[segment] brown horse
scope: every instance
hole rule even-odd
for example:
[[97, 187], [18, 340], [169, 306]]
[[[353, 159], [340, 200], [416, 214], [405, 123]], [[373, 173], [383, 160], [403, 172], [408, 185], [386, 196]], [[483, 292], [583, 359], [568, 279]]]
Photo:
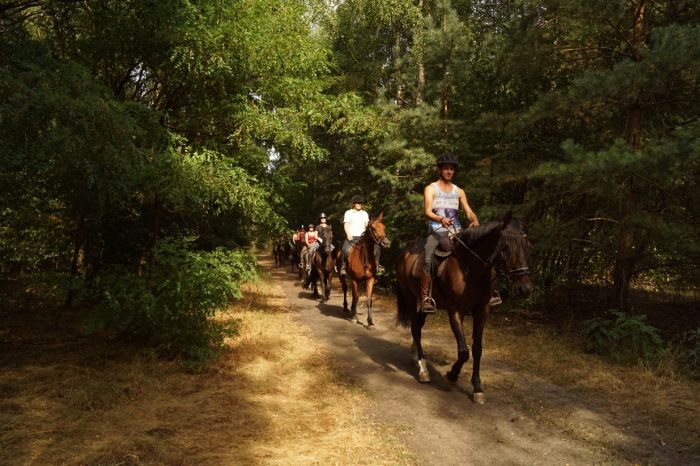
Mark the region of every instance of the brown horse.
[[[480, 380], [480, 366], [484, 325], [490, 309], [489, 302], [496, 284], [497, 270], [502, 268], [511, 280], [515, 296], [526, 297], [532, 293], [532, 283], [527, 262], [530, 246], [521, 222], [511, 216], [510, 212], [500, 221], [489, 222], [478, 227], [465, 229], [455, 237], [454, 252], [441, 263], [435, 266], [437, 270], [432, 287], [432, 295], [438, 307], [447, 311], [451, 328], [457, 342], [457, 360], [446, 375], [449, 382], [456, 383], [462, 367], [469, 359], [469, 349], [464, 336], [463, 323], [465, 314], [471, 314], [473, 321], [473, 368], [471, 382], [473, 386], [473, 401], [483, 403], [485, 399]], [[419, 370], [418, 378], [420, 382], [430, 382], [421, 342], [421, 331], [427, 315], [418, 311], [420, 291], [420, 277], [425, 240], [409, 246], [399, 257], [397, 267], [397, 300], [398, 306], [397, 323], [405, 327], [411, 326], [414, 356]]]
[[[373, 327], [372, 310], [372, 295], [376, 274], [376, 261], [374, 251], [376, 247], [388, 247], [390, 243], [387, 237], [383, 220], [383, 212], [375, 219], [370, 221], [365, 231], [356, 242], [352, 245], [347, 258], [346, 276], [340, 276], [344, 296], [343, 309], [350, 314], [349, 317], [351, 321], [357, 322], [357, 304], [359, 300], [359, 283], [366, 280], [367, 298], [366, 303], [368, 316], [367, 321], [367, 327]], [[352, 287], [352, 306], [348, 310], [347, 293], [347, 280], [350, 280]], [[337, 253], [336, 262], [339, 271], [342, 265], [342, 255]]]
[[273, 248], [273, 254], [275, 259], [275, 263], [276, 267], [284, 267], [290, 248], [288, 240], [284, 239], [279, 239], [274, 243]]
[[[313, 291], [313, 298], [321, 297], [321, 302], [324, 303], [329, 299], [331, 290], [331, 281], [335, 263], [332, 227], [329, 225], [322, 229], [319, 238], [321, 241], [321, 245], [313, 254], [311, 261], [311, 271], [307, 280], [304, 285], [304, 289], [311, 283]], [[321, 281], [323, 293], [319, 296], [317, 282]]]
[[299, 265], [301, 261], [302, 252], [305, 245], [304, 241], [296, 241], [293, 245], [291, 251], [291, 272], [294, 273], [295, 271], [295, 267], [300, 280], [302, 277], [302, 269]]

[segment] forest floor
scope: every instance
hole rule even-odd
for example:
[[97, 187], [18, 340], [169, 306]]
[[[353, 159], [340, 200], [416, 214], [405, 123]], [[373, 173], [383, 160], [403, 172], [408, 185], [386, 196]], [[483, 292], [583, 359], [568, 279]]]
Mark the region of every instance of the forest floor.
[[430, 316], [423, 336], [433, 383], [419, 385], [409, 351], [410, 333], [394, 325], [394, 304], [389, 295], [375, 299], [375, 330], [346, 321], [342, 308], [342, 295], [336, 287], [326, 305], [312, 299], [288, 269], [274, 269], [269, 257], [260, 258], [262, 281], [246, 286], [245, 297], [218, 318], [236, 320], [241, 334], [231, 339], [221, 357], [203, 368], [192, 368], [100, 336], [84, 337], [77, 322], [65, 315], [55, 323], [48, 303], [27, 302], [3, 313], [0, 319], [0, 464], [116, 464], [211, 465], [242, 464], [468, 464], [700, 464], [700, 385], [670, 374], [664, 377], [643, 368], [612, 366], [579, 351], [577, 343], [513, 312], [496, 311], [487, 325], [482, 374], [487, 401], [483, 406], [470, 402], [469, 362], [457, 386], [451, 389], [442, 377], [455, 357], [455, 344], [443, 315]]

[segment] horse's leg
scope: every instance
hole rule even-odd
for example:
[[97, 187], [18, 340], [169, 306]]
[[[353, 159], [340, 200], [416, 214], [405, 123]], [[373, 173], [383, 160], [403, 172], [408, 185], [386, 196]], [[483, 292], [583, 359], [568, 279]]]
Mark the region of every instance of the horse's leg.
[[[418, 376], [419, 383], [429, 383], [431, 380], [427, 368], [427, 364], [424, 355], [421, 342], [422, 328], [424, 325], [426, 320], [427, 314], [420, 312], [422, 313], [414, 313], [415, 316], [411, 325], [411, 331], [413, 339], [412, 352], [414, 361], [417, 365], [419, 371]], [[412, 300], [411, 306], [416, 306], [414, 300]]]
[[334, 265], [334, 261], [332, 259], [329, 253], [329, 258], [326, 263], [324, 270], [324, 292], [325, 300], [328, 301], [330, 297], [331, 289], [331, 284]]
[[318, 276], [322, 273], [318, 267], [319, 266], [314, 266], [315, 268], [315, 276], [313, 271], [312, 270], [313, 292], [313, 298], [317, 298], [321, 297], [318, 292], [318, 280], [322, 278]]
[[367, 311], [367, 325], [370, 327], [374, 326], [372, 315], [372, 302], [374, 279], [375, 278], [371, 277], [366, 280], [367, 297], [366, 301]]
[[477, 403], [484, 403], [486, 398], [481, 386], [480, 373], [480, 363], [482, 352], [482, 345], [483, 333], [488, 312], [488, 305], [486, 308], [474, 313], [473, 318], [473, 368], [471, 381], [473, 386], [473, 401]]
[[330, 273], [327, 266], [323, 268], [322, 279], [322, 302], [328, 302], [330, 295], [330, 283], [331, 271]]
[[[457, 352], [458, 358], [446, 375], [449, 381], [453, 383], [456, 383], [463, 365], [469, 360], [469, 349], [464, 334], [463, 324], [464, 314], [461, 313], [455, 310], [449, 310], [449, 316], [450, 326], [457, 342]], [[475, 357], [476, 359], [476, 348], [474, 348]]]
[[359, 300], [359, 284], [357, 280], [351, 279], [352, 293], [352, 299], [350, 320], [357, 322], [357, 304]]
[[343, 276], [340, 276], [340, 280], [343, 293], [343, 309], [347, 314], [349, 311], [348, 306], [347, 295], [347, 291], [348, 287], [347, 282], [348, 278]]

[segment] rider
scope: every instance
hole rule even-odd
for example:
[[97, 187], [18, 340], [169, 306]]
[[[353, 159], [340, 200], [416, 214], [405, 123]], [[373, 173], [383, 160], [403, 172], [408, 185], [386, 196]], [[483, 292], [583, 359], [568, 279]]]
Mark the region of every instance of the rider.
[[427, 220], [430, 233], [426, 241], [423, 271], [420, 284], [421, 304], [421, 311], [428, 313], [435, 311], [434, 302], [430, 295], [432, 276], [431, 270], [433, 254], [441, 238], [448, 237], [450, 232], [455, 233], [461, 231], [461, 224], [457, 213], [461, 207], [469, 223], [469, 227], [475, 227], [479, 225], [478, 219], [468, 203], [466, 193], [452, 182], [458, 163], [457, 157], [450, 153], [444, 153], [437, 159], [437, 166], [439, 174], [439, 179], [424, 188], [424, 214]]
[[[327, 218], [326, 214], [322, 212], [319, 218], [319, 224], [317, 225], [318, 241], [319, 243], [323, 243], [323, 238], [329, 236], [323, 232], [327, 229], [332, 231], [331, 225], [327, 223]], [[326, 250], [331, 252], [334, 248], [332, 244], [326, 246]]]
[[316, 231], [313, 224], [308, 224], [308, 230], [305, 235], [304, 240], [306, 245], [305, 266], [307, 272], [311, 271], [311, 260], [314, 252], [318, 247], [320, 243], [319, 242], [318, 232]]
[[350, 251], [350, 247], [359, 239], [366, 229], [369, 222], [369, 216], [367, 212], [361, 209], [365, 199], [360, 195], [354, 195], [351, 199], [352, 208], [345, 212], [343, 220], [343, 226], [346, 236], [341, 249], [342, 254], [341, 267], [339, 272], [340, 276], [346, 276], [346, 261]]
[[304, 226], [302, 224], [296, 232], [292, 235], [292, 243], [295, 245], [299, 242], [304, 240], [305, 230]]
[[[300, 263], [301, 261], [301, 249], [302, 249], [300, 245], [304, 244], [304, 240], [306, 232], [304, 226], [300, 225], [298, 229], [294, 234], [292, 238], [292, 243], [294, 248], [295, 254], [299, 250], [299, 257]], [[301, 267], [301, 262], [299, 266]]]

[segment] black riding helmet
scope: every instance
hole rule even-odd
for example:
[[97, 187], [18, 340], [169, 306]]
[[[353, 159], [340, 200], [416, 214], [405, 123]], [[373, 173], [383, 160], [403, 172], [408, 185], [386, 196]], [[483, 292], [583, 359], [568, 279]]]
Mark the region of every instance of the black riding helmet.
[[364, 200], [362, 196], [360, 195], [354, 195], [351, 199], [351, 204], [364, 204]]
[[326, 215], [325, 213], [321, 213], [319, 219], [319, 220], [323, 219], [327, 219]]
[[457, 157], [454, 154], [446, 152], [446, 153], [441, 154], [438, 158], [436, 163], [439, 168], [443, 165], [447, 164], [451, 164], [457, 167], [459, 166], [459, 162]]

